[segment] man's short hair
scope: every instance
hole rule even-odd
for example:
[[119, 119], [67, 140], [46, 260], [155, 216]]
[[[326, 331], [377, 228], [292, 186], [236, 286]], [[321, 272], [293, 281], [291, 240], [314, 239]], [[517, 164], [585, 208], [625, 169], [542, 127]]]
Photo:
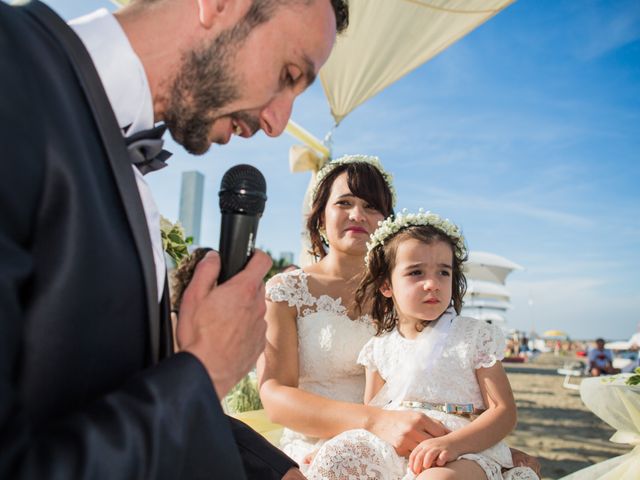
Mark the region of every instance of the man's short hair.
[[[269, 20], [278, 7], [299, 3], [307, 5], [319, 0], [253, 0], [247, 17], [251, 26], [256, 26]], [[336, 19], [336, 28], [338, 35], [348, 28], [349, 19], [348, 0], [330, 0]], [[132, 0], [141, 3], [152, 3], [159, 0]]]
[[[256, 23], [256, 25], [270, 19], [277, 8], [298, 4], [310, 5], [316, 1], [323, 1], [321, 0], [253, 0], [253, 4], [250, 10], [258, 14], [262, 21]], [[348, 0], [330, 0], [336, 19], [336, 30], [338, 34], [344, 31], [348, 27], [349, 19]]]
[[336, 18], [336, 25], [337, 33], [339, 34], [346, 30], [348, 26], [349, 22], [349, 15], [348, 0], [331, 0], [331, 4], [333, 8]]

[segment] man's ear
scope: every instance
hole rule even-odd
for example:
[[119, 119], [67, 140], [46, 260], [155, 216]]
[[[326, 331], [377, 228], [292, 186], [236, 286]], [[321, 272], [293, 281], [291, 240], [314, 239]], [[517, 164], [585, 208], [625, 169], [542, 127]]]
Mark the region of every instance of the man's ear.
[[380, 286], [379, 290], [382, 294], [384, 296], [387, 298], [391, 298], [393, 294], [392, 288], [389, 282], [385, 281], [381, 287]]
[[[225, 16], [229, 16], [236, 21], [248, 10], [247, 0], [197, 0], [199, 15], [199, 21], [202, 26], [208, 29], [213, 26], [217, 17]], [[239, 18], [234, 19], [234, 15]]]

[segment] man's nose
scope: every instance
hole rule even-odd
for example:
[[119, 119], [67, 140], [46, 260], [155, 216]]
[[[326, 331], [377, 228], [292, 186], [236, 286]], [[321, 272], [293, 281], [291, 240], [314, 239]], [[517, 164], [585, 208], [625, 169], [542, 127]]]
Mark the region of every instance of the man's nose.
[[284, 92], [271, 100], [267, 106], [260, 112], [260, 125], [265, 134], [271, 137], [276, 137], [282, 134], [291, 115], [293, 102], [295, 95], [290, 92]]

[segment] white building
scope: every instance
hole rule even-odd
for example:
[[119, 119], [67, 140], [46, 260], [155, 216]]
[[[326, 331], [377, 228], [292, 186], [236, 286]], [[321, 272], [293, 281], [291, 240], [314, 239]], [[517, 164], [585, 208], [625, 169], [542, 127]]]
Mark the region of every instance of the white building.
[[204, 175], [197, 171], [182, 172], [182, 180], [180, 197], [179, 216], [179, 220], [184, 229], [187, 236], [193, 237], [193, 245], [200, 245], [200, 236], [203, 198], [204, 190]]
[[464, 298], [464, 306], [462, 314], [490, 322], [499, 325], [505, 332], [507, 323], [506, 312], [511, 308], [510, 293], [506, 286], [506, 279], [513, 270], [523, 270], [523, 267], [503, 257], [492, 253], [473, 251], [469, 253], [469, 259], [464, 269], [467, 280], [467, 291]]

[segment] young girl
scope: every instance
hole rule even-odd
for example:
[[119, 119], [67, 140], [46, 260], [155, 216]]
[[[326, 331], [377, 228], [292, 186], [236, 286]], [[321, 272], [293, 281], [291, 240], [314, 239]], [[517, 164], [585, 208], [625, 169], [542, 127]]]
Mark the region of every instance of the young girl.
[[[498, 327], [474, 319], [459, 316], [466, 287], [462, 264], [468, 258], [463, 236], [456, 226], [434, 214], [421, 212], [417, 214], [401, 214], [384, 221], [371, 237], [366, 258], [367, 270], [356, 294], [359, 306], [373, 297], [369, 313], [376, 323], [377, 334], [362, 349], [357, 361], [366, 367], [365, 402], [395, 410], [417, 410], [443, 423], [451, 433], [417, 443], [407, 460], [398, 456], [388, 463], [390, 471], [382, 472], [381, 478], [453, 479], [451, 478], [503, 480], [502, 469], [514, 467], [509, 449], [502, 441], [516, 425], [516, 407], [508, 380], [500, 362], [504, 349], [504, 336]], [[522, 467], [509, 470], [505, 478], [538, 479], [532, 469]]]

